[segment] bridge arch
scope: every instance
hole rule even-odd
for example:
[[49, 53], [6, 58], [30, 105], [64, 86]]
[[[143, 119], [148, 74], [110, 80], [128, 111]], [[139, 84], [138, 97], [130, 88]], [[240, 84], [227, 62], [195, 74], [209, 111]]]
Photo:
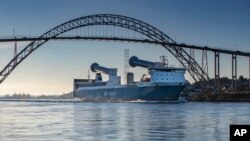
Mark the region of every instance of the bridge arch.
[[[209, 76], [204, 71], [202, 68], [183, 48], [169, 45], [164, 43], [175, 43], [175, 41], [158, 29], [153, 26], [146, 23], [142, 21], [129, 17], [120, 15], [108, 14], [99, 14], [93, 15], [86, 16], [71, 20], [60, 25], [59, 25], [43, 34], [38, 38], [51, 38], [56, 37], [68, 31], [78, 28], [87, 26], [98, 25], [106, 25], [117, 26], [129, 29], [144, 35], [153, 41], [163, 42], [162, 46], [170, 52], [187, 70], [191, 76], [195, 81], [204, 81], [209, 80]], [[0, 73], [0, 82], [1, 84], [19, 64], [27, 57], [38, 48], [47, 42], [49, 40], [41, 40], [37, 39], [30, 43], [13, 58], [4, 68]]]

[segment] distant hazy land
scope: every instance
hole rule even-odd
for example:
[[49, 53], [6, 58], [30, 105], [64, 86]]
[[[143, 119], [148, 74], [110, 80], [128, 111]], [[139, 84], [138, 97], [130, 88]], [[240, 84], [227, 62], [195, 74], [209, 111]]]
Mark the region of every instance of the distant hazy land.
[[73, 99], [73, 93], [71, 92], [69, 93], [65, 93], [61, 95], [42, 95], [36, 96], [29, 94], [8, 94], [1, 96], [0, 95], [0, 99]]

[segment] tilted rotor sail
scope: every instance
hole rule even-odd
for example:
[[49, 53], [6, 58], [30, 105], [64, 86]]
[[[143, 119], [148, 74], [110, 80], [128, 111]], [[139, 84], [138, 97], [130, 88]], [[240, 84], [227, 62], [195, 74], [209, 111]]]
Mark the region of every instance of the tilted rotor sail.
[[142, 60], [138, 59], [138, 57], [134, 56], [133, 56], [129, 59], [129, 63], [131, 67], [135, 67], [138, 66], [145, 68], [150, 68], [155, 67], [155, 63], [153, 62]]
[[93, 63], [90, 68], [91, 68], [92, 73], [93, 72], [97, 72], [97, 73], [96, 74], [96, 81], [102, 81], [101, 74], [99, 73], [98, 72], [101, 72], [105, 74], [109, 75], [109, 79], [106, 83], [106, 85], [120, 85], [120, 76], [117, 76], [117, 68], [109, 68], [101, 66], [97, 63]]
[[117, 69], [115, 68], [109, 68], [101, 66], [97, 63], [93, 63], [90, 68], [91, 68], [91, 71], [94, 72], [98, 72], [99, 71], [108, 75], [113, 75], [111, 76], [117, 75]]

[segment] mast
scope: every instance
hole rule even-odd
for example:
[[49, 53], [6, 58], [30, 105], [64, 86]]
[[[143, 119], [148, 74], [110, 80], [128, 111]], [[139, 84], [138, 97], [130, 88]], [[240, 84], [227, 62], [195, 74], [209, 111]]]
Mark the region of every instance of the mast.
[[168, 60], [166, 55], [161, 55], [163, 56], [160, 56], [161, 61], [163, 62], [164, 66], [168, 66]]

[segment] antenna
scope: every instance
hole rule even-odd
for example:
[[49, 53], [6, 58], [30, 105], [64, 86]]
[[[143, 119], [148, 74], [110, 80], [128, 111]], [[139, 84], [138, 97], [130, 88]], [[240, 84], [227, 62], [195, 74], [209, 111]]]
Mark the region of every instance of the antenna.
[[168, 66], [168, 59], [166, 55], [161, 55], [163, 56], [160, 56], [161, 61], [163, 62], [164, 66]]
[[88, 69], [88, 74], [87, 79], [88, 77], [88, 82], [90, 82], [90, 73]]
[[129, 49], [125, 49], [124, 52], [125, 57], [124, 68], [124, 85], [127, 81], [127, 74], [129, 71], [129, 62], [128, 64], [129, 60]]

